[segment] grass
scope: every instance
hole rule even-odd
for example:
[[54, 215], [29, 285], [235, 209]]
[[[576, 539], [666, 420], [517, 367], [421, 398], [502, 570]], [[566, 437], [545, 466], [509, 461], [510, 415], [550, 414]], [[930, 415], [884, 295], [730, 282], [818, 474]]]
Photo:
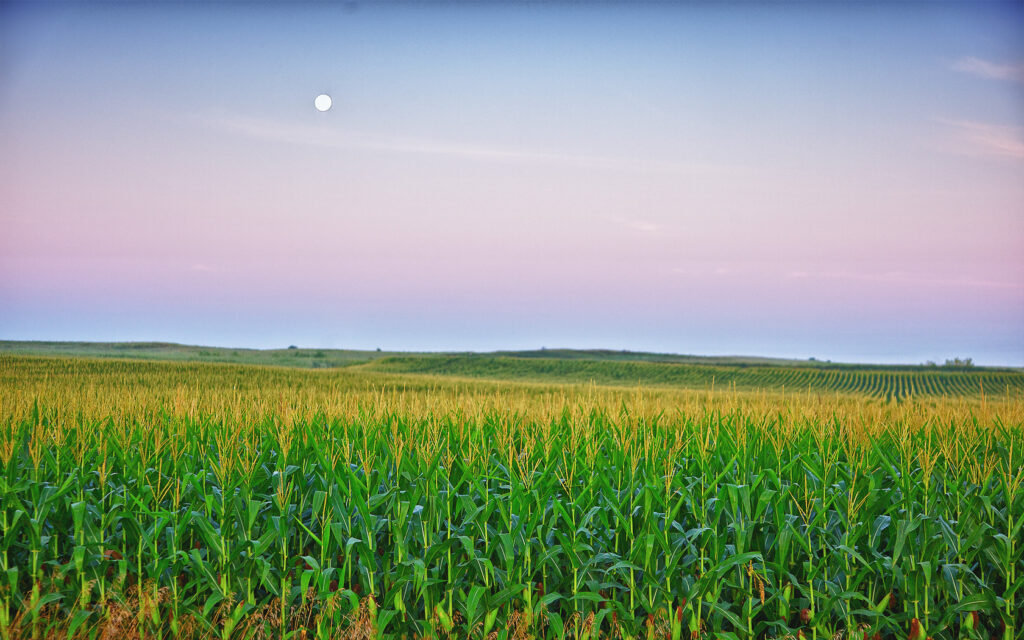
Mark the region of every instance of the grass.
[[[291, 348], [281, 349], [243, 349], [199, 346], [157, 342], [78, 342], [0, 341], [0, 353], [27, 355], [95, 357], [231, 363], [277, 365], [313, 368], [346, 366], [392, 355], [432, 355], [383, 351]], [[540, 350], [500, 351], [492, 355], [522, 358], [573, 359], [608, 361], [643, 361], [688, 363], [692, 364], [818, 366], [827, 364], [814, 361], [742, 356], [703, 356], [603, 350], [541, 349]], [[477, 355], [463, 352], [444, 354], [466, 356]]]
[[325, 371], [231, 365], [13, 356], [0, 356], [0, 637], [7, 638], [436, 638], [513, 639], [879, 638], [1012, 640], [1022, 628], [1024, 396], [1019, 392], [909, 397], [899, 403], [858, 393], [746, 391], [738, 386], [695, 389], [514, 382], [369, 370], [391, 361]]
[[211, 362], [241, 364], [282, 366], [306, 368], [335, 368], [368, 361], [377, 358], [396, 354], [392, 352], [357, 350], [315, 349], [302, 348], [258, 349], [216, 347], [185, 345], [161, 342], [54, 342], [32, 341], [0, 341], [0, 354], [48, 356], [62, 356], [192, 362]]

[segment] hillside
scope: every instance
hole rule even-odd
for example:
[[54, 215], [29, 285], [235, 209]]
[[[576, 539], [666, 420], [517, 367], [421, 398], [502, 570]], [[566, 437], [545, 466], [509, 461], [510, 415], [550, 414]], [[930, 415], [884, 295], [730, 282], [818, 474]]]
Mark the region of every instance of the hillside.
[[951, 396], [1019, 394], [1024, 391], [1024, 373], [1010, 370], [948, 370], [919, 367], [915, 369], [882, 367], [828, 368], [785, 366], [724, 365], [531, 358], [481, 355], [419, 355], [415, 356], [389, 356], [361, 365], [360, 369], [382, 372], [545, 382], [595, 383], [605, 385], [642, 385], [696, 388], [734, 388], [744, 390], [791, 390], [795, 392], [835, 393], [861, 393], [878, 398], [904, 398], [912, 396]]
[[189, 362], [209, 362], [313, 368], [342, 367], [389, 355], [398, 355], [398, 352], [297, 348], [263, 349], [231, 348], [187, 345], [163, 342], [52, 342], [30, 341], [0, 341], [0, 353], [46, 356], [64, 356], [135, 359]]
[[197, 346], [158, 342], [114, 343], [0, 341], [0, 354], [258, 365], [314, 369], [346, 369], [380, 373], [553, 383], [591, 383], [616, 386], [654, 386], [695, 389], [726, 388], [825, 393], [860, 393], [877, 398], [892, 398], [1020, 394], [1024, 389], [1024, 370], [987, 368], [953, 369], [905, 365], [895, 366], [850, 364], [737, 356], [700, 356], [604, 350], [548, 349], [486, 353], [407, 353], [379, 351], [293, 348], [263, 350]]

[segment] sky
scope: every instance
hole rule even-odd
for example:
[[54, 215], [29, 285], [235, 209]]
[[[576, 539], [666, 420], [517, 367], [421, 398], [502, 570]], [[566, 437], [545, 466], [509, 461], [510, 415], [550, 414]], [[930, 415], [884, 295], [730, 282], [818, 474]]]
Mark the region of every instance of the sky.
[[[889, 363], [971, 357], [979, 364], [1024, 366], [1024, 5], [1014, 4], [558, 4], [218, 4], [108, 3], [0, 4], [0, 340], [153, 340], [237, 347], [299, 346], [399, 350], [485, 350], [551, 347], [604, 348], [699, 354], [742, 354]], [[312, 104], [321, 92], [333, 96], [333, 108], [321, 114]]]

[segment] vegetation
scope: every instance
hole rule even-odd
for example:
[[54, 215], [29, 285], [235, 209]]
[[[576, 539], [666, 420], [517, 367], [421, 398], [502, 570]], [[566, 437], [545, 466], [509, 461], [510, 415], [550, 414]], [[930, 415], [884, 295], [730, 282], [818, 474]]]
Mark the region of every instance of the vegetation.
[[387, 357], [362, 365], [363, 369], [396, 373], [409, 373], [480, 378], [585, 383], [590, 381], [610, 385], [658, 385], [697, 389], [734, 387], [738, 389], [828, 393], [833, 392], [862, 394], [876, 398], [904, 400], [915, 396], [949, 397], [989, 394], [1020, 394], [1024, 389], [1024, 373], [1011, 370], [955, 371], [882, 367], [866, 368], [838, 367], [834, 368], [675, 364], [670, 363], [499, 357], [484, 355], [417, 355]]
[[97, 343], [0, 341], [0, 353], [52, 356], [75, 356], [192, 362], [217, 362], [331, 369], [357, 367], [369, 372], [578, 384], [666, 386], [695, 389], [727, 388], [773, 391], [864, 394], [876, 398], [901, 400], [916, 396], [1012, 395], [1024, 389], [1024, 369], [975, 367], [971, 358], [948, 360], [945, 365], [870, 365], [731, 356], [715, 357], [600, 350], [545, 349], [526, 351], [503, 351], [490, 354], [468, 353], [402, 353], [375, 351], [288, 348], [271, 350], [198, 347], [168, 343]]
[[113, 343], [79, 342], [0, 341], [0, 353], [43, 356], [67, 356], [193, 362], [212, 362], [284, 366], [305, 368], [342, 367], [393, 354], [388, 352], [349, 350], [301, 349], [294, 345], [284, 349], [248, 349], [194, 346], [160, 342], [119, 342]]
[[[973, 358], [967, 358], [963, 359], [959, 358], [955, 358], [951, 359], [947, 359], [942, 366], [945, 368], [969, 368], [974, 367]], [[927, 361], [923, 366], [930, 368], [935, 368], [939, 366], [933, 361]]]
[[911, 396], [899, 403], [852, 393], [744, 391], [737, 385], [696, 390], [497, 382], [373, 372], [367, 366], [328, 371], [222, 365], [0, 356], [0, 636], [120, 638], [615, 638], [630, 639], [875, 638], [1014, 639], [1022, 628], [1024, 399], [1018, 386], [997, 394]]
[[[238, 349], [196, 346], [159, 342], [118, 342], [114, 343], [86, 342], [0, 341], [0, 353], [52, 356], [75, 356], [209, 362], [228, 362], [242, 364], [258, 364], [303, 367], [314, 367], [316, 363], [310, 359], [314, 353], [324, 353], [329, 367], [342, 367], [390, 355], [431, 355], [382, 351], [379, 347], [374, 350], [302, 349], [292, 344], [286, 349]], [[524, 358], [575, 359], [610, 361], [642, 361], [699, 364], [712, 364], [809, 366], [809, 361], [743, 356], [702, 356], [603, 350], [542, 349], [518, 351], [498, 351], [493, 355]], [[473, 356], [469, 352], [449, 355]]]

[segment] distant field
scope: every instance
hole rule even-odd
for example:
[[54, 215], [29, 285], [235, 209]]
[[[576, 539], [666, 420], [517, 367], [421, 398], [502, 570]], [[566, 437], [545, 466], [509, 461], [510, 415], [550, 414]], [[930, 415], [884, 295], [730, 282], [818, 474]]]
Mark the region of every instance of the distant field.
[[685, 389], [723, 389], [862, 394], [882, 400], [901, 400], [914, 397], [1019, 396], [1024, 390], [1024, 370], [987, 368], [951, 369], [940, 367], [863, 365], [736, 356], [700, 356], [601, 350], [550, 349], [488, 353], [402, 353], [398, 352], [291, 348], [268, 350], [191, 346], [168, 343], [97, 343], [0, 341], [0, 354], [200, 362], [333, 369], [345, 368], [385, 374], [439, 376], [497, 381], [517, 381], [556, 384], [594, 384], [616, 386], [667, 387]]
[[689, 388], [735, 388], [743, 390], [782, 390], [863, 394], [880, 399], [903, 399], [917, 396], [948, 397], [982, 395], [1017, 395], [1024, 391], [1024, 373], [1008, 370], [963, 370], [876, 368], [836, 368], [678, 364], [672, 363], [498, 357], [482, 355], [389, 356], [363, 365], [359, 369], [393, 373], [440, 375], [501, 380], [525, 380], [543, 382], [595, 383], [605, 385], [647, 385]]
[[53, 342], [31, 341], [0, 341], [0, 353], [45, 356], [67, 356], [101, 358], [115, 358], [191, 362], [209, 362], [297, 367], [306, 368], [330, 368], [346, 366], [389, 355], [397, 355], [395, 352], [327, 349], [302, 349], [298, 348], [262, 349], [231, 348], [199, 346], [160, 342]]
[[17, 341], [0, 341], [0, 353], [32, 355], [94, 357], [271, 365], [313, 368], [325, 368], [347, 366], [389, 356], [428, 356], [432, 355], [465, 356], [487, 355], [524, 358], [559, 359], [608, 361], [639, 361], [698, 364], [738, 365], [831, 366], [821, 361], [773, 358], [752, 356], [706, 356], [614, 350], [544, 349], [512, 351], [498, 351], [488, 355], [466, 352], [433, 353], [309, 348], [255, 349], [199, 346], [162, 342], [105, 342]]

